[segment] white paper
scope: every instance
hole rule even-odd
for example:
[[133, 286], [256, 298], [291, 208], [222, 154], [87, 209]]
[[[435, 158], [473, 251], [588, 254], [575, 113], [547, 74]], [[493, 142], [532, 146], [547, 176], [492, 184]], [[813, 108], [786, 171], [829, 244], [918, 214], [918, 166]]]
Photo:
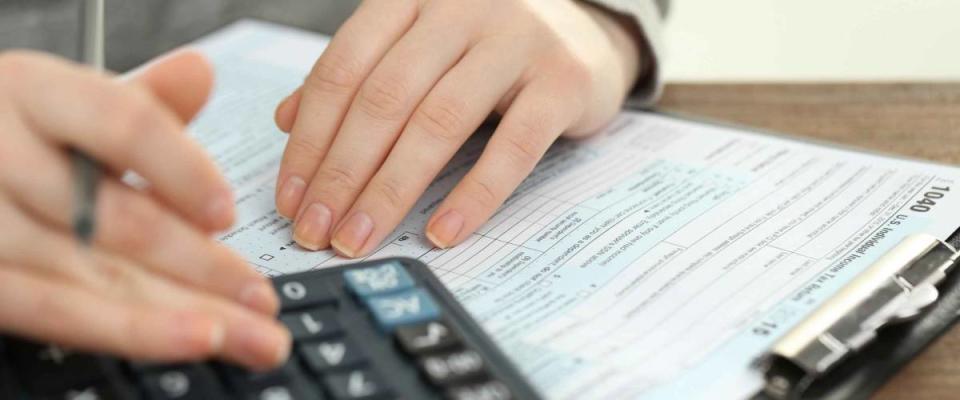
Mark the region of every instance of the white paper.
[[[923, 231], [945, 239], [957, 226], [960, 169], [872, 155], [646, 113], [624, 112], [604, 133], [585, 141], [560, 141], [494, 217], [462, 245], [443, 251], [431, 248], [422, 235], [425, 222], [447, 191], [462, 177], [482, 150], [483, 134], [471, 140], [431, 186], [406, 219], [370, 257], [407, 256], [424, 260], [545, 395], [551, 398], [739, 398], [757, 389], [761, 377], [749, 365], [773, 340], [905, 235]], [[291, 242], [291, 224], [274, 211], [275, 177], [286, 137], [273, 126], [273, 107], [299, 84], [326, 43], [326, 38], [248, 20], [200, 42], [198, 46], [215, 60], [218, 80], [213, 100], [192, 128], [232, 182], [238, 196], [238, 224], [220, 238], [267, 275], [285, 274], [344, 262], [328, 252], [305, 252]]]

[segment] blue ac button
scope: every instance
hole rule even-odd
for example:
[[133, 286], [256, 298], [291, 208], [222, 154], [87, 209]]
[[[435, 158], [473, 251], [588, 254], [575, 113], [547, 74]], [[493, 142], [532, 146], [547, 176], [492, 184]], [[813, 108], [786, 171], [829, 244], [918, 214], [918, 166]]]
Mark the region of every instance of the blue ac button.
[[440, 316], [439, 308], [428, 292], [420, 287], [400, 292], [367, 298], [366, 303], [379, 327], [383, 330], [389, 332], [398, 326], [437, 320]]

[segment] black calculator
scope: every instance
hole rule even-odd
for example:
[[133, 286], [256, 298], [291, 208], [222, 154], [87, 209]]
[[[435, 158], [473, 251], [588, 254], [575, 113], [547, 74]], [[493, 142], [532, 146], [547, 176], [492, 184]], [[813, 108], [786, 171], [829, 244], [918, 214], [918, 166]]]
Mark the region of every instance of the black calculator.
[[125, 362], [111, 357], [77, 353], [53, 346], [11, 338], [0, 339], [0, 399], [25, 400], [43, 399], [82, 400], [139, 399], [160, 400], [207, 400], [228, 399], [265, 400], [420, 399], [496, 400], [541, 398], [520, 373], [425, 265], [414, 259], [392, 258], [275, 277], [273, 282], [281, 301], [280, 321], [289, 329], [294, 340], [290, 360], [276, 371], [254, 372], [217, 362], [162, 365]]

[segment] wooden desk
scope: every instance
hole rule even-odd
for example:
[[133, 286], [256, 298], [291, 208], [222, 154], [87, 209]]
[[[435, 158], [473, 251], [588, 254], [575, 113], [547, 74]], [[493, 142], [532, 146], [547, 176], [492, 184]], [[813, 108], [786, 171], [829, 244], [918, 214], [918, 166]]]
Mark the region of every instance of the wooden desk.
[[[856, 146], [954, 164], [960, 164], [960, 83], [943, 84], [669, 84], [661, 103], [661, 108], [778, 131], [817, 138]], [[902, 370], [876, 394], [875, 399], [960, 399], [960, 327], [957, 327], [931, 346]]]

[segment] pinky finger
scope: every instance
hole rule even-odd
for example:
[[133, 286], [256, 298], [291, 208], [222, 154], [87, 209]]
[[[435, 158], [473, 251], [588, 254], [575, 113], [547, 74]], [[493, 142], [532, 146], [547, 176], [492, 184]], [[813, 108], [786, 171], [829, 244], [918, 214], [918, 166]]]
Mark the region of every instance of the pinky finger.
[[275, 123], [280, 130], [285, 133], [289, 133], [292, 129], [297, 116], [302, 98], [302, 87], [298, 87], [294, 92], [280, 102], [275, 112]]
[[63, 282], [47, 280], [10, 266], [0, 265], [0, 331], [60, 345], [83, 351], [108, 353], [130, 358], [157, 361], [186, 361], [206, 358], [217, 353], [222, 345], [224, 333], [223, 326], [216, 320], [194, 311], [175, 311], [162, 308], [122, 305]]
[[444, 248], [459, 244], [486, 222], [527, 176], [550, 146], [570, 124], [575, 118], [576, 104], [564, 100], [569, 96], [557, 96], [557, 87], [546, 80], [532, 82], [520, 92], [500, 123], [477, 163], [447, 197], [431, 218], [427, 225], [426, 236], [437, 247]]

